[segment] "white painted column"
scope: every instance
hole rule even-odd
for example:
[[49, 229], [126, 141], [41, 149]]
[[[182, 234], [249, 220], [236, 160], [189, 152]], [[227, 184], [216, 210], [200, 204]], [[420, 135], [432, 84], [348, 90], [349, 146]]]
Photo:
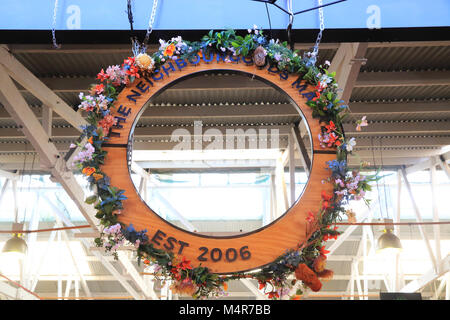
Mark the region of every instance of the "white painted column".
[[[436, 168], [433, 164], [430, 169], [431, 188], [432, 194], [432, 203], [433, 221], [438, 222], [440, 221], [437, 203], [437, 198], [436, 193], [437, 189], [436, 174]], [[433, 225], [433, 229], [435, 244], [435, 250], [437, 266], [438, 270], [437, 271], [438, 274], [440, 271], [440, 264], [442, 260], [441, 253], [441, 249], [440, 242], [441, 238], [440, 229], [440, 225], [436, 224], [437, 225]]]

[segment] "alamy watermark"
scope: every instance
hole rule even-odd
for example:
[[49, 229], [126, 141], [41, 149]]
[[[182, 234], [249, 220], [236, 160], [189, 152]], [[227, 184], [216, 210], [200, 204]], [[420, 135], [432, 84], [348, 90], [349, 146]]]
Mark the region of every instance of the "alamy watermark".
[[[171, 135], [171, 142], [178, 142], [171, 150], [216, 150], [255, 149], [279, 149], [280, 132], [279, 128], [270, 128], [270, 130], [263, 126], [253, 128], [245, 126], [229, 128], [231, 125], [222, 128], [217, 127], [205, 129], [202, 121], [194, 121], [193, 130], [189, 130], [185, 128], [178, 128], [173, 131]], [[204, 142], [209, 142], [205, 147]]]

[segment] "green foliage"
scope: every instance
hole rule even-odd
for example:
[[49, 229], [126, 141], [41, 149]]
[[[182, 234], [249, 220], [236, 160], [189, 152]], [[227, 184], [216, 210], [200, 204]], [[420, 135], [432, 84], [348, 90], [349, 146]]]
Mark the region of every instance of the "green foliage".
[[[176, 58], [189, 59], [201, 52], [226, 54], [250, 58], [256, 48], [263, 46], [268, 64], [283, 72], [296, 75], [309, 84], [316, 87], [315, 97], [306, 103], [312, 110], [312, 115], [320, 121], [333, 122], [337, 126], [336, 132], [343, 138], [342, 122], [349, 110], [338, 97], [338, 90], [334, 72], [330, 73], [325, 66], [316, 66], [312, 56], [305, 55], [301, 56], [299, 51], [290, 51], [288, 43], [266, 39], [261, 30], [255, 29], [243, 36], [237, 35], [234, 30], [219, 31], [215, 32], [212, 30], [199, 41], [183, 41], [180, 37], [174, 38], [165, 44], [177, 44]], [[300, 244], [257, 272], [249, 275], [273, 293], [278, 288], [291, 287], [296, 281], [288, 280], [288, 276], [293, 274], [300, 263], [305, 263], [310, 266], [320, 253], [325, 237], [337, 236], [340, 232], [330, 228], [346, 212], [339, 199], [334, 194], [328, 208], [319, 209], [318, 225], [306, 244]], [[87, 198], [86, 203], [95, 205], [97, 211], [96, 216], [104, 228], [118, 224], [117, 210], [124, 208], [122, 202], [126, 199], [124, 191], [109, 185], [109, 178], [100, 171], [107, 154], [101, 147], [103, 140], [103, 130], [97, 125], [104, 115], [100, 112], [88, 112], [87, 121], [90, 125], [84, 128], [84, 136], [93, 138], [95, 152], [90, 160], [79, 165], [80, 170], [87, 167], [95, 168], [97, 173], [103, 174], [104, 178], [98, 180], [88, 177], [91, 189], [96, 190], [96, 194]], [[190, 279], [197, 287], [194, 298], [206, 297], [216, 293], [224, 282], [250, 276], [245, 273], [235, 273], [225, 276], [219, 276], [210, 272], [208, 268], [201, 265], [184, 271], [180, 274], [181, 280]], [[176, 280], [172, 271], [175, 256], [173, 252], [156, 248], [148, 241], [143, 241], [138, 244], [137, 253], [138, 264], [145, 258], [161, 267], [160, 276]], [[110, 101], [109, 108], [112, 109], [115, 101], [124, 87], [107, 82], [103, 93]], [[155, 70], [159, 68], [171, 57], [164, 56], [164, 46], [152, 55]], [[94, 240], [97, 246], [116, 245], [111, 236], [106, 239], [101, 237]], [[370, 183], [378, 179], [376, 175], [368, 177], [360, 186], [365, 191], [371, 191]], [[339, 146], [336, 150], [337, 161], [346, 160], [348, 152]], [[303, 290], [297, 289], [297, 295], [301, 295]], [[130, 77], [130, 83], [135, 79]], [[128, 227], [122, 224], [122, 228]]]

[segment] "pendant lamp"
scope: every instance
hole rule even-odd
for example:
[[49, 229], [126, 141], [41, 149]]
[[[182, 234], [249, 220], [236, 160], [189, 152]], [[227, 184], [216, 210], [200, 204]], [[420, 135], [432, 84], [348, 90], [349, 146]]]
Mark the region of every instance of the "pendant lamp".
[[[4, 246], [2, 250], [2, 255], [12, 255], [18, 257], [19, 259], [23, 259], [27, 252], [27, 245], [24, 239], [22, 239], [18, 233], [14, 233], [12, 238], [7, 241]], [[18, 223], [14, 223], [13, 226], [13, 230], [23, 230], [23, 224]]]
[[[385, 230], [384, 228], [383, 233], [379, 238], [377, 244], [377, 253], [385, 252], [390, 251], [395, 252], [399, 252], [402, 250], [402, 246], [399, 238], [393, 233], [392, 234], [393, 229], [393, 225], [385, 225]], [[384, 222], [387, 223], [393, 223], [392, 219], [385, 219]]]

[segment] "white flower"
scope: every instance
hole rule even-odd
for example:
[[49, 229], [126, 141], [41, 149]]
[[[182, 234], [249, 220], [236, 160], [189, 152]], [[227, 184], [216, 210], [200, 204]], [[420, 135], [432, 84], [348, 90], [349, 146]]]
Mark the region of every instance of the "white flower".
[[324, 63], [325, 65], [330, 66], [331, 65], [330, 61], [326, 60]]
[[160, 45], [159, 50], [163, 50], [167, 47], [168, 43], [161, 39], [159, 39], [159, 41]]
[[320, 81], [325, 83], [327, 84], [331, 82], [332, 80], [332, 78], [331, 77], [326, 75], [322, 75], [320, 79]]
[[349, 141], [347, 141], [346, 145], [346, 149], [349, 153], [350, 152], [354, 149], [353, 148], [356, 144], [355, 138], [353, 136]]
[[149, 70], [149, 71], [153, 69], [155, 63], [153, 58], [147, 54], [146, 53], [142, 53], [138, 55], [137, 54], [135, 61], [136, 65], [140, 68], [142, 69]]

